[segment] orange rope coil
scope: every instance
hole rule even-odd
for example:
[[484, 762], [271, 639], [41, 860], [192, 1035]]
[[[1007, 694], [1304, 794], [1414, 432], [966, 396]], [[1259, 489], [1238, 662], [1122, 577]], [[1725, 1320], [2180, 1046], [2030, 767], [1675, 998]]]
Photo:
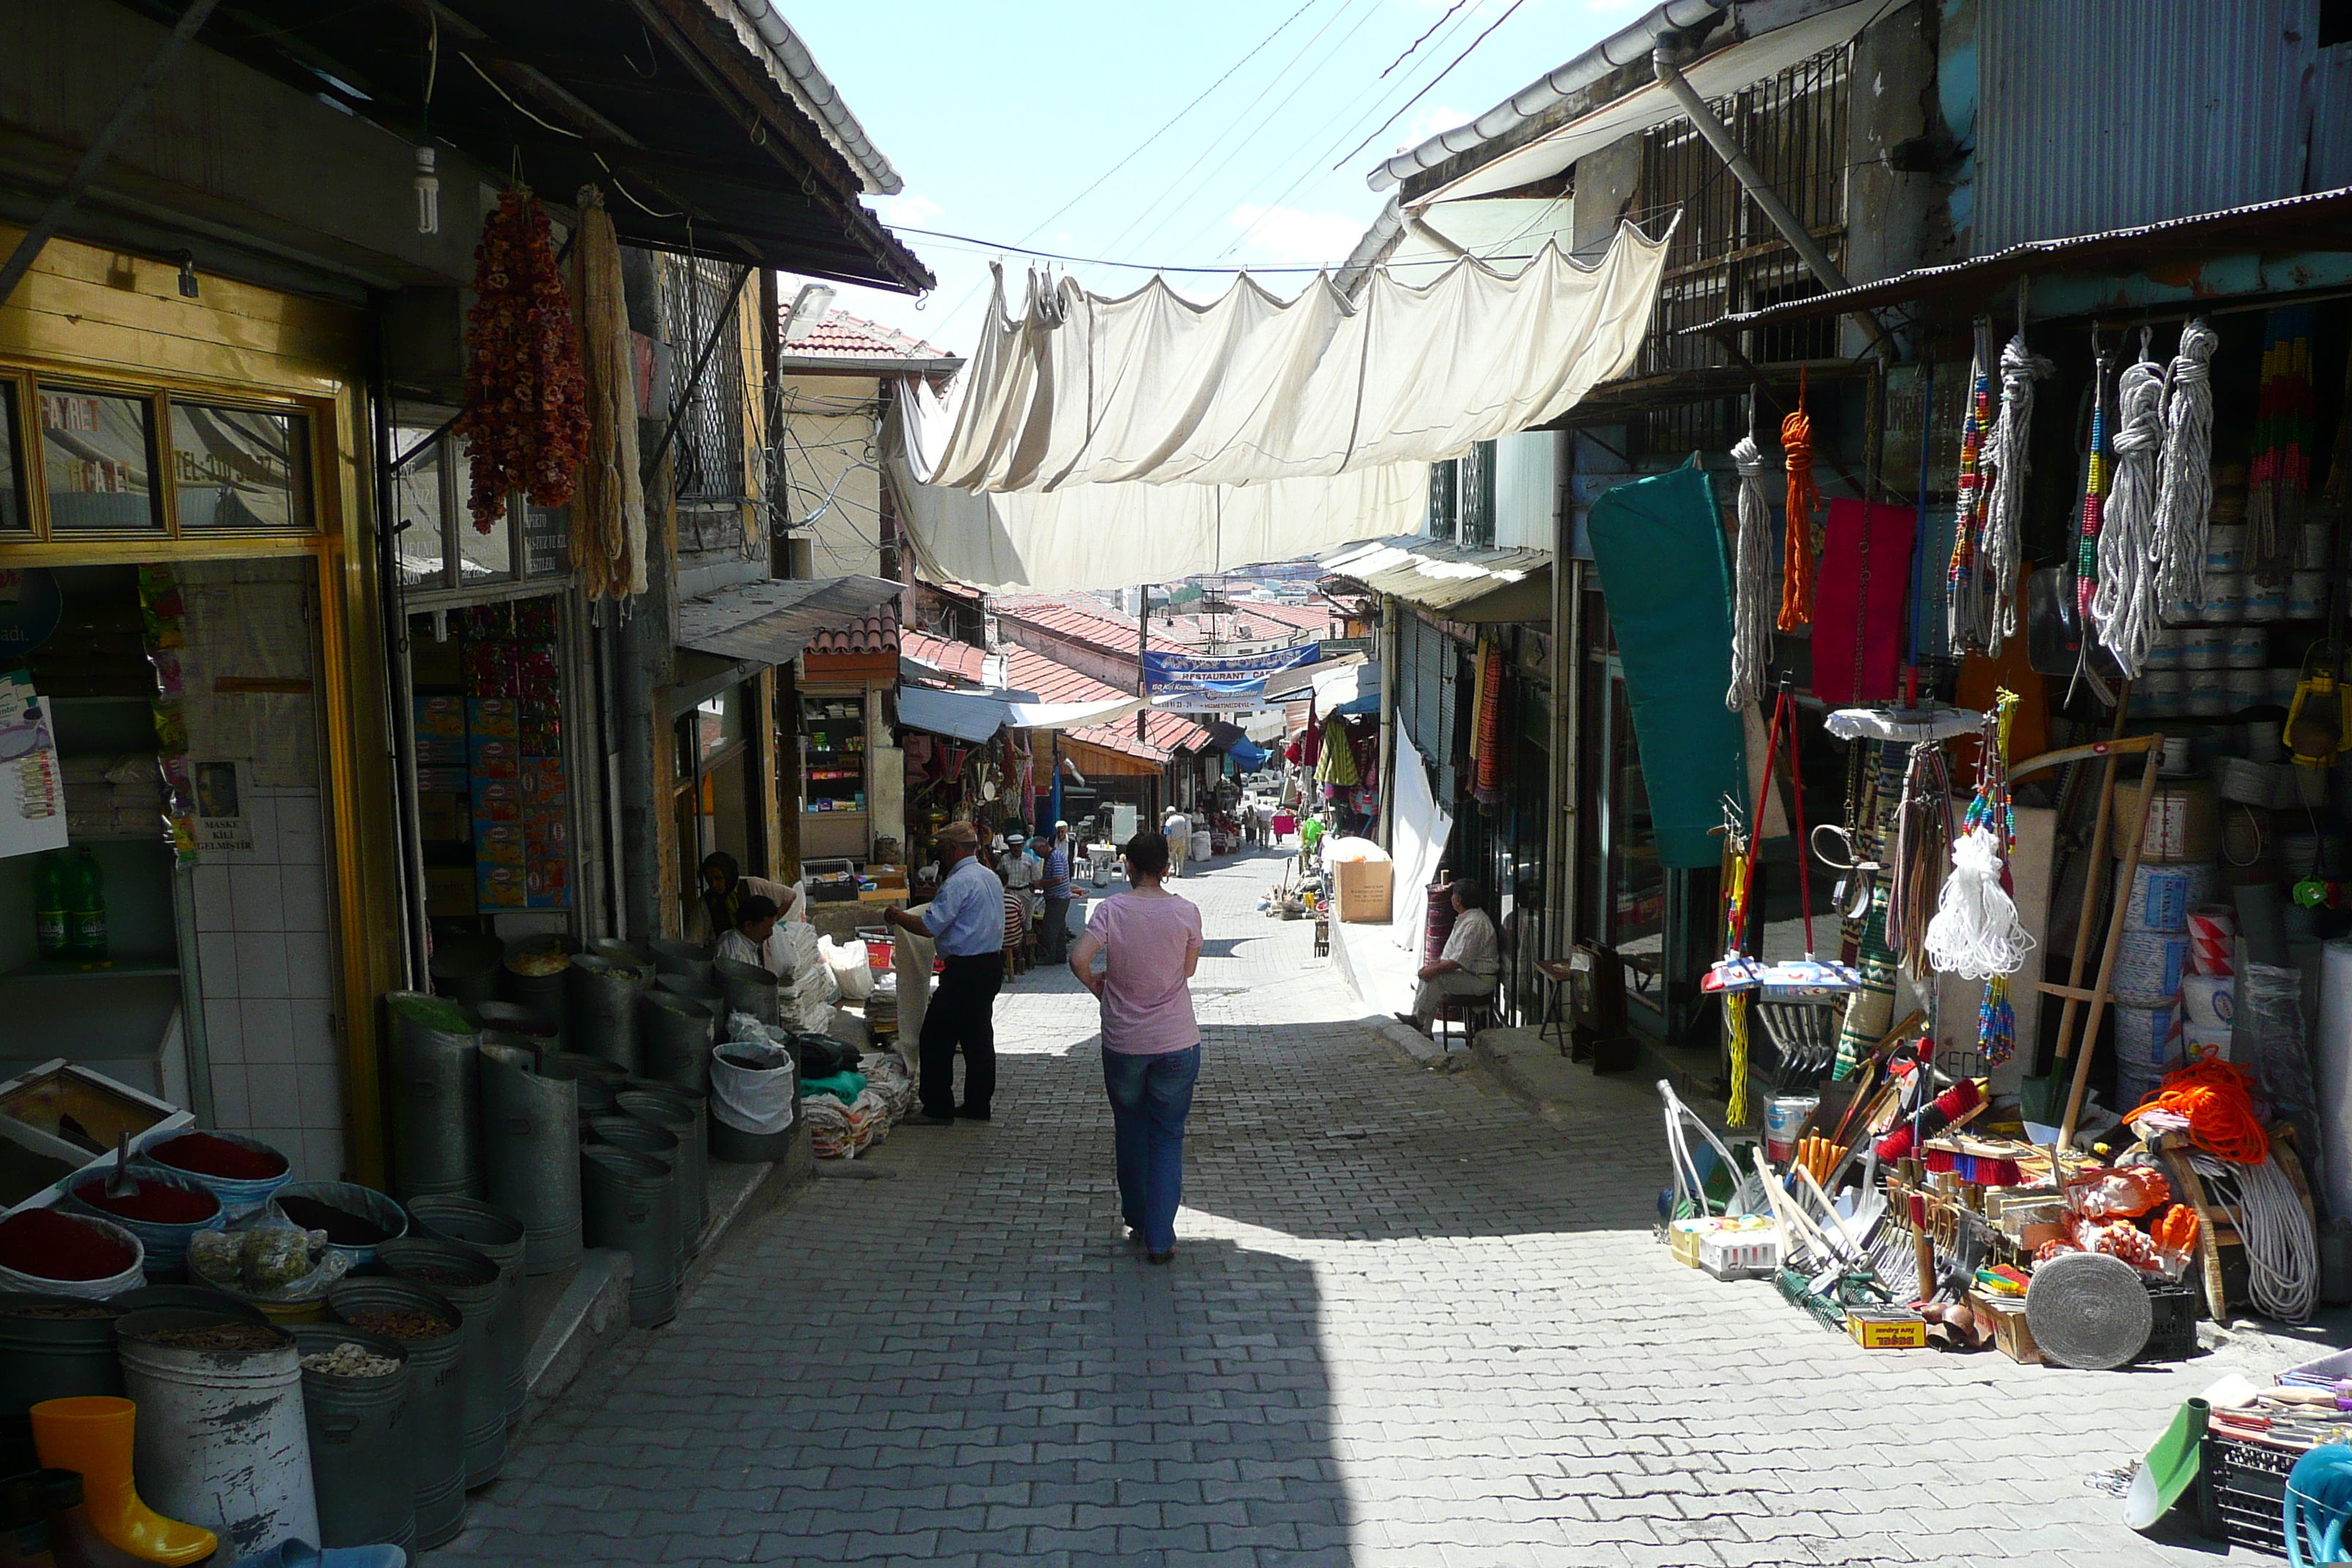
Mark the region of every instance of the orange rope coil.
[[2205, 1059], [2167, 1075], [2158, 1092], [2126, 1115], [2126, 1121], [2149, 1110], [2163, 1110], [2188, 1121], [2190, 1141], [2199, 1148], [2227, 1161], [2250, 1166], [2263, 1163], [2269, 1153], [2269, 1137], [2253, 1110], [2249, 1088], [2254, 1078], [2250, 1068]]
[[1783, 570], [1783, 593], [1777, 625], [1781, 632], [1795, 632], [1810, 625], [1813, 609], [1812, 516], [1822, 504], [1821, 493], [1812, 477], [1811, 427], [1805, 407], [1803, 377], [1801, 371], [1799, 405], [1782, 420], [1780, 435], [1787, 473], [1787, 512]]

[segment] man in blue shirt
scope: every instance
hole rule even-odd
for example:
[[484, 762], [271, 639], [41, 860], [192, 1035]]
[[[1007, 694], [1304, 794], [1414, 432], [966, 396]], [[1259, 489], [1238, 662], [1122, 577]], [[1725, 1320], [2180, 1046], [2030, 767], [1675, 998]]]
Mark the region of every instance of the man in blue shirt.
[[1055, 824], [1051, 839], [1045, 842], [1040, 891], [1044, 903], [1041, 951], [1041, 961], [1053, 965], [1066, 962], [1068, 939], [1067, 919], [1071, 897], [1068, 825], [1065, 822]]
[[[885, 911], [886, 923], [931, 938], [944, 964], [924, 1020], [919, 1043], [920, 1114], [911, 1120], [923, 1125], [950, 1125], [958, 1115], [975, 1121], [989, 1121], [995, 1078], [992, 1003], [1002, 986], [1004, 927], [1003, 889], [999, 878], [977, 858], [978, 837], [970, 823], [955, 822], [942, 829], [936, 841], [945, 870], [939, 889], [921, 916], [896, 907]], [[961, 1108], [953, 1096], [954, 1059], [960, 1047], [965, 1059], [965, 1089]]]

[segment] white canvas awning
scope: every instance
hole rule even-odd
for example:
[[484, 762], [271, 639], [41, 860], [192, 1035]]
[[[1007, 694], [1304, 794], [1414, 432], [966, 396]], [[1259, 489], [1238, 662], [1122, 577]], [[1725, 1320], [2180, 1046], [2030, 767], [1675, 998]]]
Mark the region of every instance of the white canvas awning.
[[1033, 700], [1021, 694], [1001, 691], [950, 691], [908, 686], [898, 693], [897, 707], [900, 723], [929, 732], [976, 742], [989, 739], [1001, 728], [1065, 730], [1108, 722], [1131, 715], [1146, 705], [1140, 698], [1082, 703], [1048, 703]]
[[1351, 304], [1324, 275], [1286, 302], [1244, 274], [1221, 300], [1203, 305], [1181, 298], [1159, 276], [1123, 298], [1094, 295], [1066, 277], [1050, 294], [1032, 289], [1018, 318], [1006, 311], [1002, 273], [952, 430], [926, 481], [964, 490], [1050, 492], [1107, 482], [1249, 486], [1452, 458], [1474, 446], [1553, 419], [1634, 363], [1664, 266], [1666, 244], [1626, 225], [1599, 262], [1586, 266], [1550, 245], [1508, 273], [1467, 258], [1421, 288], [1376, 274]]

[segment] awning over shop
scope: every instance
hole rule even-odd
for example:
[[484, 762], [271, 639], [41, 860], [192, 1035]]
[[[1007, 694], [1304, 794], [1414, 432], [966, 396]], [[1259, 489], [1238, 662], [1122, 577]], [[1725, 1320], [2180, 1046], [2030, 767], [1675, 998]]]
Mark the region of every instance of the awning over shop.
[[1343, 700], [1361, 690], [1378, 691], [1381, 668], [1360, 653], [1352, 653], [1288, 672], [1267, 681], [1264, 696], [1267, 701], [1291, 698], [1312, 692], [1324, 700]]
[[1694, 331], [1712, 331], [1845, 313], [1951, 295], [1975, 299], [2021, 278], [2141, 271], [2168, 263], [2190, 263], [2231, 254], [2344, 250], [2352, 219], [2352, 188], [2344, 188], [2088, 235], [2021, 243], [1980, 258], [1929, 268], [1748, 311], [1727, 314]]
[[[1666, 89], [1653, 82], [1491, 160], [1418, 200], [1441, 203], [1494, 195], [1558, 175], [1582, 158], [1627, 137], [1684, 117], [1685, 110]], [[1860, 0], [1747, 39], [1681, 66], [1683, 74], [1704, 100], [1713, 100], [1780, 72], [1819, 52], [1845, 42], [1887, 8], [1882, 0]]]
[[1024, 694], [1003, 691], [948, 691], [919, 687], [901, 688], [897, 700], [900, 723], [929, 732], [971, 742], [985, 741], [1003, 728], [1066, 730], [1105, 723], [1131, 715], [1145, 705], [1140, 698], [1072, 703], [1052, 703], [1034, 700]]
[[1161, 775], [1163, 764], [1143, 757], [1065, 735], [1060, 743], [1063, 758], [1076, 765], [1089, 781], [1107, 776], [1156, 778]]
[[1257, 771], [1271, 754], [1266, 749], [1246, 739], [1243, 739], [1228, 749], [1227, 754], [1238, 771], [1244, 773]]
[[766, 579], [737, 584], [681, 603], [678, 615], [677, 646], [723, 658], [776, 666], [792, 661], [821, 633], [842, 630], [882, 605], [894, 601], [903, 585], [876, 577], [854, 575], [826, 579]]
[[1328, 574], [1348, 578], [1376, 593], [1391, 595], [1451, 620], [1473, 624], [1548, 620], [1550, 616], [1550, 552], [1528, 548], [1474, 549], [1408, 535], [1372, 543], [1349, 546], [1321, 558], [1320, 564]]

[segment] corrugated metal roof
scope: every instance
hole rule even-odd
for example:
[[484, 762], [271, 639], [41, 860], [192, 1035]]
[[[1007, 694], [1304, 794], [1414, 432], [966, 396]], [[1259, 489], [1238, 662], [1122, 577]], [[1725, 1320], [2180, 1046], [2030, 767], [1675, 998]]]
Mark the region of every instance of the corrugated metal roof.
[[1327, 574], [1361, 584], [1370, 591], [1391, 595], [1458, 621], [1490, 622], [1549, 618], [1550, 552], [1526, 548], [1475, 549], [1408, 535], [1371, 543], [1345, 546], [1319, 559]]
[[2294, 195], [2305, 191], [2305, 147], [2313, 132], [2311, 73], [2317, 64], [2317, 0], [2001, 0], [1977, 7], [1979, 74], [1973, 252], [1980, 257], [2022, 242], [2099, 232]]
[[776, 665], [790, 662], [819, 634], [844, 627], [900, 594], [901, 584], [878, 578], [853, 575], [836, 578], [810, 580], [767, 579], [737, 584], [680, 604], [677, 645], [719, 657]]

